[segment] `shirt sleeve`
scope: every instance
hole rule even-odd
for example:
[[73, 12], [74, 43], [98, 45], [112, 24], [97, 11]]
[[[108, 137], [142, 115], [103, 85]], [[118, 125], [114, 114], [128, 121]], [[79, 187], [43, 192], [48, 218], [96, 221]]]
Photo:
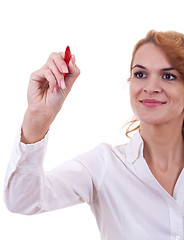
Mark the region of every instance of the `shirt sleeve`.
[[[8, 209], [13, 212], [24, 214], [35, 214], [58, 209], [84, 202], [91, 203], [94, 201], [96, 193], [102, 181], [105, 169], [104, 167], [96, 166], [95, 162], [100, 158], [101, 154], [99, 154], [99, 148], [97, 147], [90, 151], [62, 164], [51, 171], [45, 172], [44, 173], [43, 164], [48, 138], [48, 133], [44, 139], [34, 144], [24, 144], [20, 142], [20, 132], [19, 130], [15, 143], [5, 179], [5, 184], [4, 199]], [[95, 180], [97, 176], [98, 181]]]

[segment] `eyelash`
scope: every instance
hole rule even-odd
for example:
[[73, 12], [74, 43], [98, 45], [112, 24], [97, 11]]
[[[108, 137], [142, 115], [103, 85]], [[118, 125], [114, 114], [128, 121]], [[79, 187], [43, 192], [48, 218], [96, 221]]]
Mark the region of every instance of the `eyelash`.
[[177, 79], [176, 75], [168, 73], [164, 73], [164, 76], [170, 75], [168, 76], [172, 77], [172, 79], [162, 78], [169, 81], [177, 80], [175, 79]]
[[[172, 81], [177, 79], [177, 76], [173, 74], [169, 73], [163, 73], [162, 77], [163, 79], [168, 81]], [[139, 79], [144, 79], [148, 77], [149, 76], [145, 73], [141, 71], [137, 72], [136, 73], [135, 71], [134, 76]], [[144, 75], [141, 77], [139, 77], [140, 74]], [[166, 76], [169, 76], [169, 79], [166, 78]]]
[[[143, 79], [147, 77], [146, 74], [144, 72], [138, 71], [140, 72], [136, 72], [135, 71], [134, 76], [139, 79]], [[139, 74], [145, 75], [146, 77], [138, 77]]]

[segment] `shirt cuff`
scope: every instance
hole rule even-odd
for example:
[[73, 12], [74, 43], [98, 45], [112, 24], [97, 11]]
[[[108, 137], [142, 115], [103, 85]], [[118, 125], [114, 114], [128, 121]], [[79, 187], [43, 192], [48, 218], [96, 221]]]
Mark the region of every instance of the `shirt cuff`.
[[45, 135], [44, 138], [39, 141], [38, 141], [34, 143], [28, 144], [24, 144], [26, 143], [21, 142], [21, 132], [22, 132], [21, 128], [20, 128], [17, 134], [16, 138], [16, 142], [20, 144], [20, 147], [22, 151], [29, 151], [36, 150], [44, 146], [48, 141], [49, 133], [49, 129], [48, 131]]
[[21, 129], [20, 127], [15, 138], [15, 142], [12, 151], [11, 155], [6, 174], [5, 179], [5, 188], [7, 187], [12, 175], [15, 173], [13, 172], [18, 172], [24, 174], [38, 174], [38, 172], [42, 171], [43, 167], [43, 162], [47, 146], [48, 139], [49, 135], [49, 130], [43, 139], [33, 144], [25, 144], [21, 142]]

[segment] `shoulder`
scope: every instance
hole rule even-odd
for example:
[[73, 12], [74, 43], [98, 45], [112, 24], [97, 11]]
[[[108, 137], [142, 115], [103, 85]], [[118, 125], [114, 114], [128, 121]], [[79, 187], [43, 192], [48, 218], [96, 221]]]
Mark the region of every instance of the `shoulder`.
[[108, 169], [118, 161], [125, 161], [126, 149], [127, 144], [117, 145], [119, 146], [114, 146], [110, 144], [106, 143], [101, 143], [97, 145], [89, 151], [85, 153], [84, 153], [77, 158], [90, 172], [98, 176], [100, 175], [102, 176], [107, 170]]
[[117, 160], [119, 161], [120, 160], [124, 163], [129, 163], [136, 159], [140, 154], [142, 150], [143, 146], [143, 142], [139, 132], [136, 132], [133, 137], [129, 140], [129, 142], [118, 145], [114, 145], [107, 143], [101, 143], [97, 145], [89, 151], [82, 154], [77, 158], [87, 166], [94, 167], [98, 167], [103, 166], [104, 169], [108, 164], [113, 162]]

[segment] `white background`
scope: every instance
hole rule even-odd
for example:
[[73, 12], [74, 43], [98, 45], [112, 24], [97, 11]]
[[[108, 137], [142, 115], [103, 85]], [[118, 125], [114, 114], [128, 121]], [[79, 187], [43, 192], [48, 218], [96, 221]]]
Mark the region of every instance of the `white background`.
[[25, 216], [10, 213], [6, 208], [3, 201], [3, 186], [4, 178], [15, 135], [21, 123], [27, 105], [26, 98], [26, 91], [30, 74], [44, 64], [51, 52], [64, 51], [66, 46], [70, 45], [72, 53], [76, 55], [76, 62], [81, 70], [81, 74], [75, 84], [62, 109], [51, 128], [48, 148], [45, 163], [45, 168], [50, 169], [58, 164], [94, 147], [99, 143], [106, 142], [114, 145], [123, 143], [127, 141], [121, 128], [125, 122], [131, 118], [132, 114], [129, 102], [127, 78], [129, 77], [129, 68], [133, 47], [138, 40], [144, 37], [149, 30], [153, 29], [161, 31], [173, 30], [183, 32], [184, 5], [182, 0], [164, 0], [160, 1], [136, 0], [127, 1], [119, 0], [53, 0], [49, 1], [43, 0], [7, 0], [0, 3], [0, 104], [1, 111], [0, 122], [0, 144], [1, 148], [0, 181], [0, 239], [5, 240], [15, 239], [24, 240], [52, 239], [57, 240], [62, 239], [99, 240], [100, 236], [93, 216], [87, 204], [79, 205], [61, 210], [34, 216]]

